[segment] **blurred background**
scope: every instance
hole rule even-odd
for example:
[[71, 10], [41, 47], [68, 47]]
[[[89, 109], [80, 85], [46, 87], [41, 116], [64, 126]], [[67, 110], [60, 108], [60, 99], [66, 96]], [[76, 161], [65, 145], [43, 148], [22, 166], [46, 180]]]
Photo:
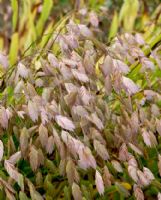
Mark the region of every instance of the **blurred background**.
[[79, 23], [86, 23], [89, 27], [89, 11], [93, 10], [97, 13], [99, 20], [99, 30], [94, 30], [100, 40], [107, 43], [119, 32], [133, 32], [138, 31], [143, 33], [150, 29], [151, 33], [156, 29], [155, 23], [161, 24], [161, 19], [160, 15], [161, 11], [161, 7], [160, 0], [90, 0], [86, 1], [80, 0], [0, 0], [0, 51], [6, 54], [9, 54], [11, 64], [12, 64], [25, 53], [31, 53], [33, 48], [43, 48], [56, 29], [61, 23], [66, 16], [68, 16], [65, 21], [67, 21], [73, 17], [76, 22], [77, 19]]

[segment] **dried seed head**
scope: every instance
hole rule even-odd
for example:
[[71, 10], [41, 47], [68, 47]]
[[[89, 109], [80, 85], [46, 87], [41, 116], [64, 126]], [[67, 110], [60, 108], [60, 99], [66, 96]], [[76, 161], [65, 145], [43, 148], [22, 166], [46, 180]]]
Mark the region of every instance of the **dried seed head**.
[[136, 182], [138, 182], [137, 168], [133, 166], [129, 165], [128, 168], [128, 172], [131, 178]]
[[141, 170], [137, 170], [137, 174], [139, 178], [138, 183], [142, 186], [148, 186], [150, 183], [150, 181], [146, 176]]
[[150, 170], [151, 169], [149, 169], [145, 167], [143, 167], [143, 172], [147, 179], [150, 181], [154, 180], [155, 178], [153, 174]]
[[98, 154], [102, 159], [107, 160], [109, 159], [109, 155], [107, 151], [106, 147], [97, 140], [94, 140], [94, 148]]
[[104, 193], [104, 185], [102, 177], [100, 173], [96, 170], [95, 179], [95, 181], [96, 187], [100, 195], [103, 195]]
[[75, 183], [73, 183], [72, 186], [72, 193], [74, 200], [82, 200], [82, 193], [79, 186]]
[[129, 156], [129, 153], [127, 147], [125, 143], [123, 143], [120, 148], [119, 151], [119, 159], [120, 161], [124, 161], [124, 162], [128, 160]]
[[144, 200], [144, 196], [143, 192], [139, 186], [138, 185], [134, 185], [134, 195], [136, 199], [137, 200]]
[[103, 179], [105, 186], [110, 186], [112, 183], [111, 184], [112, 180], [112, 176], [109, 171], [107, 167], [108, 166], [104, 166], [103, 171]]

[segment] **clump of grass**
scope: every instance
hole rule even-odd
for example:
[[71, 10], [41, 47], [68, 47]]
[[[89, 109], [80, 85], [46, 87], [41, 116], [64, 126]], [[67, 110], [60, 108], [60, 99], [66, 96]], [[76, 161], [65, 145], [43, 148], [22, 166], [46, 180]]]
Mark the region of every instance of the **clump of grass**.
[[[104, 44], [104, 36], [100, 37], [101, 30], [100, 23], [100, 17], [95, 11], [87, 12], [78, 9], [77, 13], [73, 12], [61, 19], [61, 23], [56, 24], [49, 35], [36, 43], [37, 47], [32, 50], [28, 48], [21, 59], [17, 59], [17, 53], [13, 52], [19, 38], [15, 32], [11, 43], [9, 60], [4, 54], [0, 54], [0, 63], [2, 67], [2, 82], [0, 100], [0, 127], [1, 131], [0, 144], [0, 154], [1, 166], [0, 170], [1, 198], [16, 199], [76, 199], [141, 199], [160, 198], [161, 157], [160, 153], [161, 135], [160, 103], [161, 99], [160, 90], [160, 34], [161, 30], [157, 23], [148, 33], [121, 33], [116, 36], [117, 26], [123, 20], [124, 26], [127, 19], [123, 13], [127, 5], [123, 4], [120, 21], [115, 14], [109, 37], [111, 41], [109, 45]], [[40, 19], [45, 19], [37, 24], [41, 27], [40, 36], [46, 19], [46, 15], [41, 14]], [[131, 30], [134, 24], [138, 7], [136, 1], [133, 21]], [[14, 15], [14, 25], [16, 20]]]

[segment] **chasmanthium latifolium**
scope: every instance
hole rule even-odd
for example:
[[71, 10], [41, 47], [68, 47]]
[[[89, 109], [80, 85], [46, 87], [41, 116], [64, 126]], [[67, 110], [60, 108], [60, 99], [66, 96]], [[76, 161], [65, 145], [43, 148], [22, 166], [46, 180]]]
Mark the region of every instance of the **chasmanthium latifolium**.
[[[153, 36], [147, 42], [143, 34], [138, 33], [134, 34], [127, 33], [119, 35], [112, 40], [110, 45], [103, 44], [95, 35], [94, 29], [99, 30], [99, 16], [92, 10], [89, 15], [90, 26], [71, 19], [65, 25], [63, 31], [53, 35], [48, 42], [54, 41], [53, 49], [38, 53], [19, 61], [11, 71], [6, 56], [0, 52], [0, 63], [9, 76], [3, 76], [7, 87], [1, 92], [0, 115], [0, 129], [1, 133], [0, 148], [1, 171], [0, 182], [6, 196], [10, 199], [14, 199], [24, 195], [26, 199], [57, 199], [61, 198], [70, 199], [100, 199], [104, 198], [113, 199], [114, 195], [127, 199], [132, 196], [138, 200], [147, 199], [152, 195], [160, 200], [161, 178], [161, 156], [159, 152], [161, 148], [160, 105], [161, 97], [160, 92], [160, 74], [161, 66], [159, 41]], [[150, 188], [154, 188], [153, 195]], [[159, 33], [155, 33], [157, 38]]]

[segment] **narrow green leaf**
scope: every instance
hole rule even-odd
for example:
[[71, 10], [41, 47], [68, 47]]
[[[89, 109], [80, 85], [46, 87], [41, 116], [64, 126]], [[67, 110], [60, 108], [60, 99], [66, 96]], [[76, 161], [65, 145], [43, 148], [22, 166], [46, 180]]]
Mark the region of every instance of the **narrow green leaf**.
[[42, 33], [44, 26], [45, 23], [49, 16], [53, 5], [53, 1], [51, 0], [44, 0], [42, 11], [36, 27], [37, 33], [37, 34], [39, 37]]
[[114, 185], [112, 185], [108, 187], [105, 189], [105, 195], [111, 194], [116, 192], [117, 191], [117, 187]]
[[116, 11], [113, 17], [112, 23], [110, 29], [109, 36], [109, 40], [114, 37], [116, 36], [118, 29], [119, 24], [118, 15]]
[[24, 192], [20, 191], [19, 195], [19, 199], [22, 200], [29, 200], [29, 199]]
[[9, 53], [9, 59], [10, 65], [12, 65], [16, 63], [18, 55], [18, 32], [16, 32], [12, 35], [11, 42]]
[[125, 31], [132, 31], [134, 26], [134, 25], [137, 15], [139, 8], [139, 1], [137, 0], [125, 0], [123, 5], [122, 6], [119, 17], [120, 22], [123, 21], [123, 24]]
[[49, 40], [53, 35], [53, 22], [49, 24], [42, 37], [40, 45], [42, 49], [45, 45], [46, 45]]
[[64, 199], [66, 200], [70, 200], [71, 198], [71, 190], [70, 192], [69, 187], [65, 186], [64, 189]]
[[13, 13], [12, 16], [12, 26], [14, 32], [17, 26], [18, 18], [18, 0], [11, 0], [11, 5]]

